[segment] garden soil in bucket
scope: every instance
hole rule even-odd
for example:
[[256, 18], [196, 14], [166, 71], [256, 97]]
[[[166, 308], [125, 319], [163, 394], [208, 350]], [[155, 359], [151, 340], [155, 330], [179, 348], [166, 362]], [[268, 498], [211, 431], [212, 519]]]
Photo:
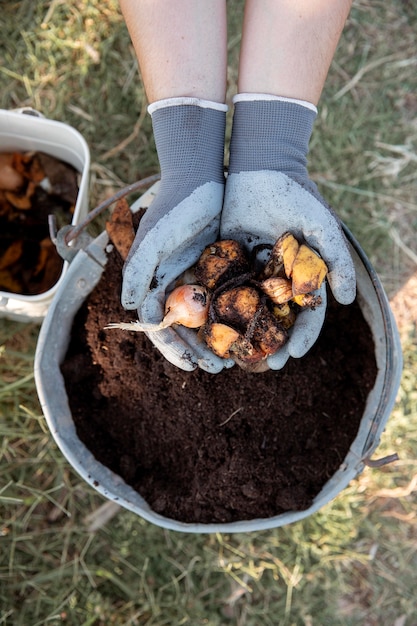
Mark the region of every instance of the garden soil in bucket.
[[132, 312], [123, 311], [120, 300], [123, 261], [114, 249], [98, 284], [82, 305], [74, 319], [69, 346], [61, 368], [78, 437], [101, 463], [120, 476], [142, 496], [156, 513], [181, 522], [208, 524], [273, 517], [287, 511], [307, 510], [323, 486], [341, 466], [358, 431], [369, 392], [374, 386], [377, 374], [373, 336], [357, 302], [347, 307], [337, 304], [329, 293], [326, 320], [319, 339], [303, 359], [291, 359], [282, 370], [251, 374], [236, 366], [215, 375], [198, 369], [188, 373], [170, 364], [143, 334], [104, 328], [112, 321], [132, 321]]

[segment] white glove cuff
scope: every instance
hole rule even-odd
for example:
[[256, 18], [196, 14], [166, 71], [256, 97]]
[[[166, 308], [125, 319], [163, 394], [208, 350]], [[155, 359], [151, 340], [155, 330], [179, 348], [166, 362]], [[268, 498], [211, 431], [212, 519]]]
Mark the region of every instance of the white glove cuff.
[[223, 103], [219, 103], [215, 102], [192, 97], [174, 97], [156, 101], [152, 103], [148, 106], [148, 112], [151, 116], [157, 109], [166, 108], [172, 106], [191, 105], [226, 112], [228, 111], [228, 106]]
[[314, 104], [304, 100], [297, 99], [274, 95], [270, 94], [256, 93], [237, 93], [233, 98], [233, 104], [244, 101], [248, 102], [249, 101], [279, 101], [297, 104], [309, 109], [313, 111], [317, 114], [317, 108]]

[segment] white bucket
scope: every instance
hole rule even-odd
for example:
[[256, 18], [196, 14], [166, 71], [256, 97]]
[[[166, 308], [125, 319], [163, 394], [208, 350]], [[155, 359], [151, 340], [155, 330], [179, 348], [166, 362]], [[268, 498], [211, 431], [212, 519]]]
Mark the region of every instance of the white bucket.
[[[79, 191], [71, 224], [76, 224], [83, 220], [88, 211], [88, 182], [90, 162], [90, 155], [88, 145], [80, 133], [70, 126], [60, 122], [49, 120], [32, 110], [8, 111], [0, 109], [0, 152], [33, 151], [41, 151], [72, 165], [80, 174]], [[49, 306], [68, 268], [69, 263], [65, 262], [60, 277], [53, 287], [43, 293], [35, 295], [22, 295], [4, 291], [0, 291], [0, 316], [24, 322], [41, 322], [45, 316]]]
[[[98, 283], [106, 265], [108, 239], [107, 232], [103, 233], [84, 250], [78, 252], [54, 300], [41, 329], [35, 357], [35, 381], [42, 408], [51, 433], [64, 455], [77, 472], [96, 490], [104, 496], [156, 525], [173, 530], [197, 533], [258, 531], [290, 524], [311, 515], [333, 499], [364, 469], [366, 463], [377, 447], [382, 433], [393, 408], [400, 383], [402, 368], [402, 351], [397, 328], [389, 307], [389, 303], [379, 278], [358, 243], [346, 229], [357, 276], [358, 301], [364, 316], [372, 332], [375, 345], [375, 355], [378, 371], [374, 386], [369, 394], [363, 416], [356, 436], [345, 459], [339, 468], [323, 487], [309, 508], [303, 511], [290, 511], [269, 518], [245, 520], [229, 523], [185, 523], [165, 517], [152, 510], [148, 503], [119, 476], [100, 463], [78, 437], [72, 415], [60, 366], [65, 357], [69, 343], [74, 316], [84, 301]], [[147, 206], [146, 201], [154, 196], [155, 185], [131, 209]]]

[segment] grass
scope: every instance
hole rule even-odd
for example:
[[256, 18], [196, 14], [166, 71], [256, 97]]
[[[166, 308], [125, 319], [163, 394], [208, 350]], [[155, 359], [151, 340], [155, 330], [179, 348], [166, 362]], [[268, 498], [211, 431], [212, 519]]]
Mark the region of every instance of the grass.
[[[51, 439], [39, 406], [33, 380], [33, 357], [39, 327], [1, 319], [0, 332], [0, 625], [139, 626], [205, 625], [268, 626], [416, 626], [417, 549], [416, 486], [417, 466], [417, 337], [414, 325], [403, 337], [405, 368], [397, 401], [377, 455], [398, 452], [401, 461], [380, 470], [368, 469], [331, 503], [306, 520], [284, 528], [250, 534], [196, 536], [164, 531], [125, 511], [112, 509], [74, 473]], [[393, 295], [415, 269], [417, 104], [416, 9], [410, 1], [362, 0], [355, 2], [325, 88], [311, 146], [310, 169], [325, 196], [356, 235], [378, 271], [389, 294]], [[151, 129], [135, 58], [116, 2], [93, 0], [11, 1], [2, 9], [3, 23], [0, 56], [0, 106], [7, 109], [19, 106], [33, 106], [52, 118], [67, 122], [83, 133], [91, 149], [91, 208], [121, 186], [158, 170]], [[234, 92], [242, 1], [230, 1], [230, 62], [228, 100]]]

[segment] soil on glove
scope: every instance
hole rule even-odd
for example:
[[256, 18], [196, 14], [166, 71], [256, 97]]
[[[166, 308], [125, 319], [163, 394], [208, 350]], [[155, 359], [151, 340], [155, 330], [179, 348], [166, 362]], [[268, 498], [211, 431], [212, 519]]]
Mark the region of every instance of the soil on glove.
[[330, 297], [327, 318], [319, 340], [305, 358], [289, 361], [283, 370], [250, 375], [236, 366], [215, 376], [200, 370], [185, 372], [170, 364], [142, 333], [103, 329], [108, 323], [132, 320], [132, 312], [123, 311], [120, 302], [122, 260], [113, 251], [100, 283], [79, 311], [74, 322], [71, 341], [62, 369], [78, 435], [99, 461], [110, 468], [141, 494], [156, 512], [183, 522], [211, 523], [270, 517], [289, 510], [307, 509], [324, 484], [338, 469], [357, 433], [367, 396], [374, 383], [377, 372], [372, 335], [357, 303], [347, 307], [339, 305]]

